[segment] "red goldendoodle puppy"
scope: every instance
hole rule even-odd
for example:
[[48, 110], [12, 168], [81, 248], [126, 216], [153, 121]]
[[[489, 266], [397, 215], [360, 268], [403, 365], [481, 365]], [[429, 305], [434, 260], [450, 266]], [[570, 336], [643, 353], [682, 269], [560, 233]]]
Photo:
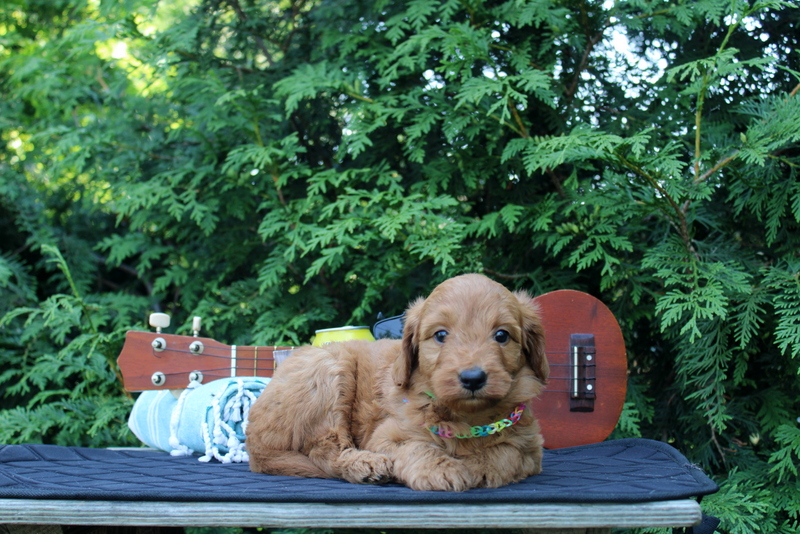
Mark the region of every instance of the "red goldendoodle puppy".
[[472, 274], [455, 277], [439, 285], [428, 298], [415, 301], [407, 311], [403, 340], [352, 341], [298, 349], [280, 367], [250, 412], [247, 442], [251, 470], [271, 474], [344, 479], [355, 483], [383, 483], [394, 479], [416, 490], [461, 491], [476, 487], [498, 487], [541, 472], [542, 442], [537, 422], [526, 403], [541, 392], [550, 370], [544, 352], [544, 333], [534, 304], [528, 294], [513, 292], [481, 275]]

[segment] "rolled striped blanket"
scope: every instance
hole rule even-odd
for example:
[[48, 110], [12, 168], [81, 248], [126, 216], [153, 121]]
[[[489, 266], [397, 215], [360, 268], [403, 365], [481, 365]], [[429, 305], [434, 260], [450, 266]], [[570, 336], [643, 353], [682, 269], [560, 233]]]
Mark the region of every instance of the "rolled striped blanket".
[[214, 458], [224, 463], [249, 461], [245, 446], [245, 436], [250, 408], [268, 383], [270, 378], [255, 377], [239, 378], [233, 377], [213, 381], [206, 384], [192, 383], [176, 397], [170, 390], [145, 391], [136, 400], [128, 422], [129, 428], [146, 445], [179, 456], [201, 453], [200, 461], [207, 462]]

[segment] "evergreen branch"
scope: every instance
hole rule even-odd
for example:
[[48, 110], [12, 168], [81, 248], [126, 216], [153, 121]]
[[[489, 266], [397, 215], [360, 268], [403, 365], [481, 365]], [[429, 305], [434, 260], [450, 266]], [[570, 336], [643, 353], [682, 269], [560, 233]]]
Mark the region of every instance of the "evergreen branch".
[[348, 86], [346, 84], [344, 94], [345, 94], [355, 99], [371, 104], [375, 104], [375, 100], [358, 94]]
[[673, 198], [669, 194], [664, 187], [659, 184], [657, 179], [651, 175], [649, 173], [620, 154], [616, 154], [618, 161], [624, 166], [646, 180], [649, 184], [665, 198], [674, 212], [677, 219], [677, 228], [682, 239], [688, 250], [694, 252], [691, 237], [688, 230], [688, 223], [684, 211]]
[[[701, 137], [702, 113], [707, 92], [710, 86], [711, 78], [708, 69], [703, 76], [701, 87], [698, 96], [697, 108], [695, 116], [695, 124], [696, 128], [695, 135], [695, 150], [694, 169], [695, 183], [699, 183], [705, 180], [710, 175], [709, 173], [703, 174], [704, 178], [700, 177]], [[742, 19], [753, 12], [749, 10], [737, 18], [735, 22], [729, 25], [726, 34], [715, 55], [714, 58], [718, 59], [726, 48], [731, 36], [741, 23]], [[712, 174], [718, 169], [712, 169], [711, 174]], [[714, 65], [717, 66], [716, 60]]]
[[459, 0], [459, 2], [467, 11], [471, 22], [471, 26], [475, 27], [478, 24], [476, 20], [475, 13], [475, 7], [471, 5], [468, 1], [464, 0]]
[[288, 206], [285, 199], [280, 186], [279, 185], [279, 180], [280, 176], [277, 170], [277, 165], [271, 169], [271, 175], [273, 182], [275, 186], [279, 201], [284, 208], [288, 210]]
[[695, 114], [695, 138], [694, 175], [696, 180], [700, 173], [701, 140], [702, 112], [705, 98], [705, 94], [708, 84], [708, 76], [707, 74], [703, 76], [703, 82], [701, 90], [698, 96], [696, 113]]
[[[695, 173], [694, 184], [699, 184], [706, 181], [715, 173], [729, 164], [740, 155], [740, 150], [736, 150], [730, 155], [720, 160], [710, 169], [700, 176], [698, 166], [699, 162], [699, 158], [696, 158], [695, 163]], [[788, 94], [790, 98], [795, 96], [800, 88], [800, 83]], [[699, 150], [699, 136], [696, 139], [696, 150]], [[795, 165], [789, 161], [783, 161], [791, 166]], [[684, 211], [688, 205], [688, 200], [684, 207]], [[699, 123], [696, 123], [699, 131]], [[775, 157], [777, 156], [771, 155], [767, 157]], [[696, 120], [699, 120], [699, 115]]]
[[[706, 181], [715, 173], [729, 164], [740, 155], [740, 150], [736, 150], [734, 153], [720, 160], [710, 169], [703, 174], [699, 176], [699, 156], [695, 161], [695, 173], [694, 184], [699, 184]], [[790, 98], [795, 96], [800, 88], [800, 83], [788, 94]], [[696, 150], [699, 150], [699, 135], [696, 139]], [[696, 120], [696, 124], [699, 132], [699, 115]], [[786, 161], [784, 162], [792, 166], [794, 165], [790, 162]], [[688, 200], [684, 208], [685, 210], [688, 205]], [[771, 155], [768, 157], [777, 157], [772, 155]]]
[[776, 160], [785, 165], [789, 167], [794, 167], [792, 168], [800, 167], [798, 164], [786, 158], [780, 156], [776, 154], [771, 154], [767, 156], [768, 158]]
[[530, 137], [529, 133], [527, 129], [524, 125], [520, 116], [516, 108], [513, 103], [514, 102], [509, 101], [508, 106], [519, 128], [518, 132], [521, 136], [526, 139]]
[[674, 6], [671, 7], [652, 12], [653, 13], [645, 13], [633, 16], [632, 19], [645, 19], [653, 17], [660, 15], [664, 15], [668, 14], [673, 10]]
[[604, 26], [598, 33], [591, 37], [590, 37], [577, 68], [573, 76], [572, 82], [566, 93], [567, 98], [570, 103], [573, 101], [576, 93], [581, 73], [588, 67], [589, 61], [589, 56], [601, 39], [607, 26]]
[[566, 192], [563, 186], [564, 179], [557, 176], [553, 169], [547, 168], [545, 171], [553, 184], [556, 190], [561, 198], [567, 198]]
[[288, 19], [293, 23], [293, 27], [287, 33], [280, 44], [278, 44], [273, 41], [270, 41], [277, 45], [285, 55], [288, 51], [294, 36], [300, 29], [297, 24], [297, 20], [301, 13], [304, 9], [306, 4], [306, 0], [302, 0], [298, 2], [292, 2], [291, 7], [291, 11]]
[[259, 121], [257, 115], [254, 115], [253, 120], [253, 124], [254, 134], [256, 138], [256, 144], [260, 147], [265, 147], [261, 134], [260, 130]]
[[740, 152], [738, 150], [729, 156], [719, 161], [710, 169], [701, 176], [697, 176], [693, 179], [695, 184], [699, 184], [707, 180], [715, 173], [722, 168], [726, 166], [735, 159], [737, 158]]
[[569, 87], [566, 91], [565, 95], [570, 107], [576, 93], [581, 73], [587, 68], [589, 61], [589, 56], [602, 37], [605, 30], [611, 26], [607, 23], [601, 27], [601, 30], [593, 36], [589, 33], [588, 22], [585, 12], [585, 3], [581, 4], [582, 21], [588, 41], [577, 67], [573, 75], [572, 81]]
[[77, 300], [81, 307], [92, 332], [97, 334], [98, 332], [92, 320], [92, 315], [90, 310], [81, 296], [75, 283], [70, 270], [63, 256], [58, 248], [52, 245], [43, 244], [41, 248], [45, 252], [53, 255], [55, 258], [48, 261], [55, 263], [65, 276], [75, 299]]
[[[227, 59], [209, 53], [210, 58], [219, 64], [217, 66], [221, 68], [232, 69], [240, 73], [250, 74], [256, 72], [254, 69], [234, 64]], [[179, 49], [175, 49], [173, 52], [186, 59], [197, 62], [201, 59], [201, 56], [198, 54]]]
[[[272, 164], [270, 167], [271, 175], [279, 200], [282, 206], [287, 210], [287, 205], [279, 183], [280, 176], [278, 172], [279, 168], [277, 164]], [[257, 146], [264, 148], [265, 146], [261, 135], [258, 117], [254, 115], [253, 120], [253, 127]]]
[[[114, 267], [127, 274], [132, 276], [137, 279], [142, 283], [143, 283], [146, 289], [147, 295], [152, 295], [153, 291], [153, 285], [151, 281], [142, 277], [137, 269], [124, 263], [120, 263], [116, 265], [110, 265], [108, 258], [96, 253], [92, 253], [92, 258], [97, 261], [111, 268]], [[161, 311], [160, 306], [157, 302], [155, 311]], [[106, 283], [110, 283], [110, 281], [105, 281]]]
[[711, 439], [723, 463], [727, 469], [728, 462], [727, 457], [725, 453], [723, 448], [719, 442], [714, 426], [713, 422], [709, 420], [709, 426], [711, 433]]
[[[176, 161], [177, 158], [170, 156], [166, 156], [149, 151], [142, 150], [142, 147], [113, 141], [109, 141], [108, 144], [119, 151], [132, 152], [138, 152], [150, 159], [169, 161]], [[190, 146], [192, 145], [184, 143], [182, 146]]]
[[[264, 55], [267, 60], [268, 66], [274, 66], [274, 59], [271, 53], [266, 46], [262, 38], [258, 35], [253, 35], [254, 38], [258, 47]], [[247, 14], [244, 12], [239, 3], [238, 0], [228, 0], [229, 5], [233, 8], [239, 18], [243, 22], [247, 22], [248, 20]]]
[[527, 138], [529, 137], [526, 130], [521, 130], [515, 125], [510, 123], [496, 114], [492, 113], [487, 116], [496, 120], [501, 124], [509, 128], [520, 136], [520, 137]]
[[[494, 43], [490, 43], [488, 48], [490, 48], [507, 52], [513, 54], [517, 53], [512, 48]], [[530, 67], [540, 71], [544, 72], [548, 77], [553, 78], [552, 72], [547, 71], [540, 65], [531, 60], [530, 59], [527, 63]]]

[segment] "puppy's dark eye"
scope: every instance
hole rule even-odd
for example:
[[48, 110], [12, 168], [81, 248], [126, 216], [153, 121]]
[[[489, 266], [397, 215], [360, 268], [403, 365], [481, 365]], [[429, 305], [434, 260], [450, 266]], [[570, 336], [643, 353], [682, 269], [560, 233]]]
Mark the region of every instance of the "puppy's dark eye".
[[505, 343], [510, 339], [510, 335], [507, 331], [503, 330], [499, 330], [495, 333], [494, 337], [495, 341], [501, 344]]
[[435, 332], [433, 336], [436, 342], [440, 343], [440, 344], [444, 343], [445, 339], [448, 334], [449, 333], [445, 330], [442, 330]]

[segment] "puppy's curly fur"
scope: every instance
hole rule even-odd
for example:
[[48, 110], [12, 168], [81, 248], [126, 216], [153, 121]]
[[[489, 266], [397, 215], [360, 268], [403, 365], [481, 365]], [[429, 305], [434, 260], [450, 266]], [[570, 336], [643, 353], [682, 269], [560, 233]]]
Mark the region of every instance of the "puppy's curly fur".
[[498, 487], [541, 472], [542, 438], [530, 407], [526, 407], [518, 423], [492, 435], [468, 439], [444, 438], [431, 431], [431, 427], [447, 428], [458, 434], [469, 434], [471, 426], [482, 426], [508, 418], [515, 408], [541, 393], [550, 370], [544, 352], [544, 334], [535, 305], [526, 293], [513, 293], [482, 275], [472, 274], [452, 278], [439, 285], [428, 298], [415, 301], [407, 311], [403, 340], [353, 341], [299, 349], [282, 364], [250, 412], [247, 441], [251, 470], [270, 474], [343, 479], [357, 483], [382, 483], [395, 480], [417, 490], [461, 491], [476, 487]]

